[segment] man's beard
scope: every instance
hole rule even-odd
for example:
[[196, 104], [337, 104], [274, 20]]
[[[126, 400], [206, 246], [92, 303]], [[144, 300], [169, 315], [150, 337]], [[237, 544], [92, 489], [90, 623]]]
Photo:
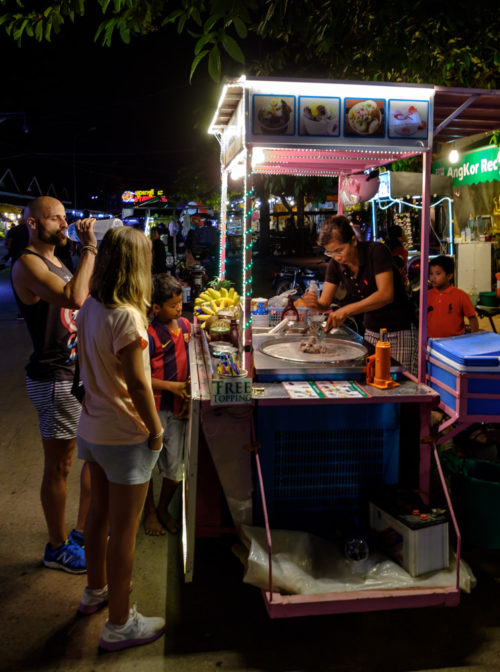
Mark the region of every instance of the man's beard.
[[45, 243], [51, 245], [58, 247], [64, 247], [67, 243], [68, 239], [65, 235], [61, 236], [62, 232], [54, 233], [48, 233], [38, 221], [38, 236], [40, 241]]

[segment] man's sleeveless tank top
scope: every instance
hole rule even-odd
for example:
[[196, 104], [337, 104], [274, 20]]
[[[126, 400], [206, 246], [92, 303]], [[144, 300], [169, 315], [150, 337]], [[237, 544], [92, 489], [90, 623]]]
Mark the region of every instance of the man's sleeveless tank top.
[[[41, 299], [33, 305], [26, 305], [18, 298], [20, 309], [29, 331], [34, 346], [34, 350], [26, 367], [27, 375], [34, 380], [72, 380], [74, 376], [76, 357], [76, 329], [75, 316], [72, 309], [54, 306]], [[45, 263], [49, 270], [58, 276], [66, 283], [71, 279], [72, 274], [65, 266], [59, 267], [40, 255], [26, 249], [19, 255], [30, 254], [37, 256]]]

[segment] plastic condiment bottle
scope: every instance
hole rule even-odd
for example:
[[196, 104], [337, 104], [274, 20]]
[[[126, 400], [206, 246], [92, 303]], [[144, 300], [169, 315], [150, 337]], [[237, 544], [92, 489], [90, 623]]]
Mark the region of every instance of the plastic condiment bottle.
[[466, 232], [466, 242], [471, 242], [475, 240], [475, 222], [471, 212], [469, 216], [467, 223]]
[[230, 324], [230, 335], [229, 333], [230, 341], [231, 343], [234, 347], [239, 348], [239, 329], [238, 324], [236, 319], [231, 319]]
[[312, 280], [309, 284], [307, 292], [308, 291], [312, 292], [317, 296], [315, 297], [319, 298], [319, 287], [316, 281], [314, 280]]
[[[309, 284], [308, 288], [307, 289], [308, 292], [313, 292], [315, 295], [318, 300], [320, 296], [320, 292], [319, 287], [316, 281], [312, 280]], [[318, 315], [318, 311], [314, 308], [310, 308], [309, 310], [309, 314], [312, 318], [312, 316], [316, 316]]]
[[496, 292], [497, 298], [500, 299], [500, 273], [496, 273], [495, 276], [497, 281]]
[[299, 321], [299, 315], [297, 310], [294, 304], [292, 295], [288, 295], [288, 302], [282, 314], [281, 319], [282, 321], [286, 319], [292, 321]]
[[376, 345], [375, 350], [375, 379], [386, 380], [391, 377], [390, 374], [391, 347], [387, 337], [387, 329], [383, 328], [380, 329], [379, 340]]

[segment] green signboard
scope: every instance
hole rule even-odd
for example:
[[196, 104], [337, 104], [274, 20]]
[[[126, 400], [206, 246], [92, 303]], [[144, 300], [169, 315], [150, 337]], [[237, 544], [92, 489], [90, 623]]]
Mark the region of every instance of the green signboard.
[[448, 161], [440, 161], [432, 163], [432, 173], [452, 177], [452, 182], [454, 186], [461, 186], [489, 182], [496, 180], [500, 180], [500, 171], [499, 148], [494, 145], [479, 148], [460, 155], [457, 163], [453, 164]]

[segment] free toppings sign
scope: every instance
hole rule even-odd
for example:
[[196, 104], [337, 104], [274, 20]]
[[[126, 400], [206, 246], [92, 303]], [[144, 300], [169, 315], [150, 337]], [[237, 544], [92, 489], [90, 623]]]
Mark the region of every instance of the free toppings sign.
[[453, 186], [461, 186], [489, 182], [495, 180], [500, 180], [500, 162], [498, 158], [499, 151], [497, 147], [492, 145], [467, 152], [460, 157], [457, 165], [442, 161], [434, 163], [432, 167], [432, 172], [436, 174], [452, 177]]
[[242, 404], [251, 403], [252, 399], [252, 379], [242, 378], [235, 378], [233, 379], [221, 379], [217, 380], [213, 379], [211, 385], [211, 401], [212, 405], [229, 404]]

